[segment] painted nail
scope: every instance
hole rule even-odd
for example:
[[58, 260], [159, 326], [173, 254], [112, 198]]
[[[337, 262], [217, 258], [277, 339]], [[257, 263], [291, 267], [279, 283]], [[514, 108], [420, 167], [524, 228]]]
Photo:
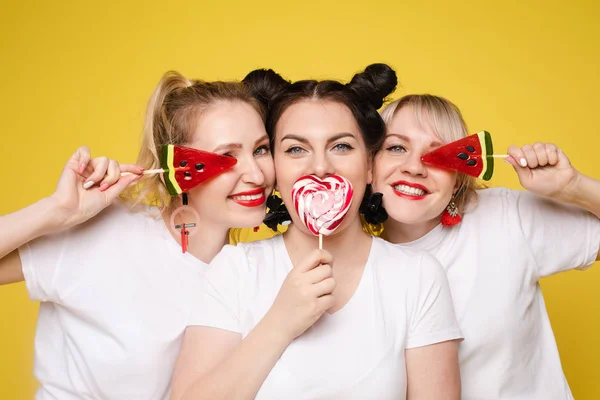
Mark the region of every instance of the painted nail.
[[109, 188], [111, 186], [105, 183], [103, 184], [99, 187], [99, 189], [102, 193], [103, 192]]
[[521, 158], [520, 160], [520, 164], [522, 167], [526, 167], [527, 166], [527, 162], [525, 158]]
[[92, 180], [85, 182], [83, 186], [84, 189], [87, 189], [94, 185], [94, 181], [90, 181]]
[[79, 171], [81, 173], [83, 173], [86, 167], [86, 163], [81, 162], [83, 163], [80, 164]]

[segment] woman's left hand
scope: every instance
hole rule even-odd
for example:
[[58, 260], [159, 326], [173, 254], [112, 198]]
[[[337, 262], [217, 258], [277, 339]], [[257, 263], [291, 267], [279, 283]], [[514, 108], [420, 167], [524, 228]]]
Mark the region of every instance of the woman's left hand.
[[525, 189], [542, 196], [553, 198], [560, 200], [568, 197], [570, 188], [575, 185], [579, 172], [571, 165], [570, 161], [560, 148], [554, 144], [538, 142], [532, 145], [525, 145], [521, 147], [513, 146], [509, 147], [506, 161], [514, 167], [518, 175], [521, 184]]

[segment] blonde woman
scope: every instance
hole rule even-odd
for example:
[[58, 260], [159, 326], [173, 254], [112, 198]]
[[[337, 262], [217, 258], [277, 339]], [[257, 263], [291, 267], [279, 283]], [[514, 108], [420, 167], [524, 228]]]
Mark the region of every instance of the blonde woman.
[[[139, 166], [124, 166], [105, 158], [91, 160], [87, 148], [79, 148], [67, 163], [54, 194], [30, 206], [0, 218], [0, 279], [2, 284], [25, 280], [31, 299], [41, 301], [35, 344], [35, 374], [40, 383], [37, 399], [80, 399], [145, 400], [169, 398], [171, 375], [186, 325], [207, 265], [227, 242], [229, 230], [234, 227], [254, 227], [260, 224], [265, 215], [265, 198], [271, 191], [274, 178], [273, 164], [264, 123], [265, 109], [252, 95], [251, 88], [239, 82], [206, 82], [188, 79], [172, 71], [162, 78], [149, 103]], [[182, 197], [171, 199], [158, 175], [139, 182], [142, 190], [130, 191], [128, 205], [117, 200], [117, 196], [145, 169], [159, 168], [158, 155], [163, 144], [182, 145], [237, 158], [235, 167], [188, 191], [188, 206], [182, 209]], [[182, 253], [180, 227], [183, 222], [196, 224], [190, 231], [187, 253]], [[134, 172], [132, 176], [119, 177], [122, 171]]]
[[[387, 106], [381, 113], [387, 125], [385, 143], [375, 158], [373, 190], [383, 194], [383, 204], [389, 217], [383, 224], [383, 238], [402, 247], [429, 251], [438, 258], [446, 271], [459, 324], [465, 338], [459, 349], [463, 400], [534, 400], [573, 399], [560, 364], [557, 348], [539, 284], [541, 278], [566, 270], [586, 268], [600, 258], [600, 181], [582, 175], [570, 163], [566, 155], [556, 145], [545, 143], [508, 148], [508, 161], [515, 169], [525, 192], [500, 188], [479, 190], [474, 178], [422, 164], [421, 156], [441, 145], [466, 136], [468, 131], [458, 108], [446, 99], [429, 95], [409, 95]], [[367, 216], [368, 222], [382, 222], [382, 209]], [[462, 214], [462, 221], [453, 214], [456, 209]], [[382, 227], [370, 225], [377, 231]]]

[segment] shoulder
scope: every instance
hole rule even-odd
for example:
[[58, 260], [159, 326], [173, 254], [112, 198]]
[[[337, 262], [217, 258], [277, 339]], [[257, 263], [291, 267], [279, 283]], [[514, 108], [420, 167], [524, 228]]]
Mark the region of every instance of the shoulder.
[[544, 201], [538, 196], [523, 190], [515, 190], [504, 187], [493, 188], [481, 189], [476, 191], [477, 196], [471, 202], [467, 215], [480, 216], [487, 217], [492, 214], [503, 214], [515, 212], [519, 203], [526, 202]]
[[423, 268], [428, 275], [435, 275], [444, 274], [443, 269], [438, 260], [431, 254], [425, 251], [406, 247], [388, 242], [380, 238], [373, 237], [374, 242], [372, 246], [377, 246], [375, 250], [377, 255], [376, 265], [393, 270], [395, 274], [402, 274], [416, 278], [423, 273]]
[[280, 235], [271, 238], [252, 242], [240, 243], [236, 245], [225, 245], [218, 255], [215, 258], [211, 264], [227, 261], [236, 268], [253, 269], [258, 266], [270, 263], [270, 260], [274, 259], [276, 255], [284, 245]]

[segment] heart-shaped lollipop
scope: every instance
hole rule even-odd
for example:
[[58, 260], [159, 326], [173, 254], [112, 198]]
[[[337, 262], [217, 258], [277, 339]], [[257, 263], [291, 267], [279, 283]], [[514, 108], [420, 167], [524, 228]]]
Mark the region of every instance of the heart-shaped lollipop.
[[322, 179], [314, 175], [309, 175], [300, 177], [293, 186], [292, 195], [294, 206], [300, 218], [306, 227], [314, 234], [319, 236], [331, 234], [341, 223], [352, 203], [353, 191], [352, 184], [345, 178], [338, 175], [332, 175]]

